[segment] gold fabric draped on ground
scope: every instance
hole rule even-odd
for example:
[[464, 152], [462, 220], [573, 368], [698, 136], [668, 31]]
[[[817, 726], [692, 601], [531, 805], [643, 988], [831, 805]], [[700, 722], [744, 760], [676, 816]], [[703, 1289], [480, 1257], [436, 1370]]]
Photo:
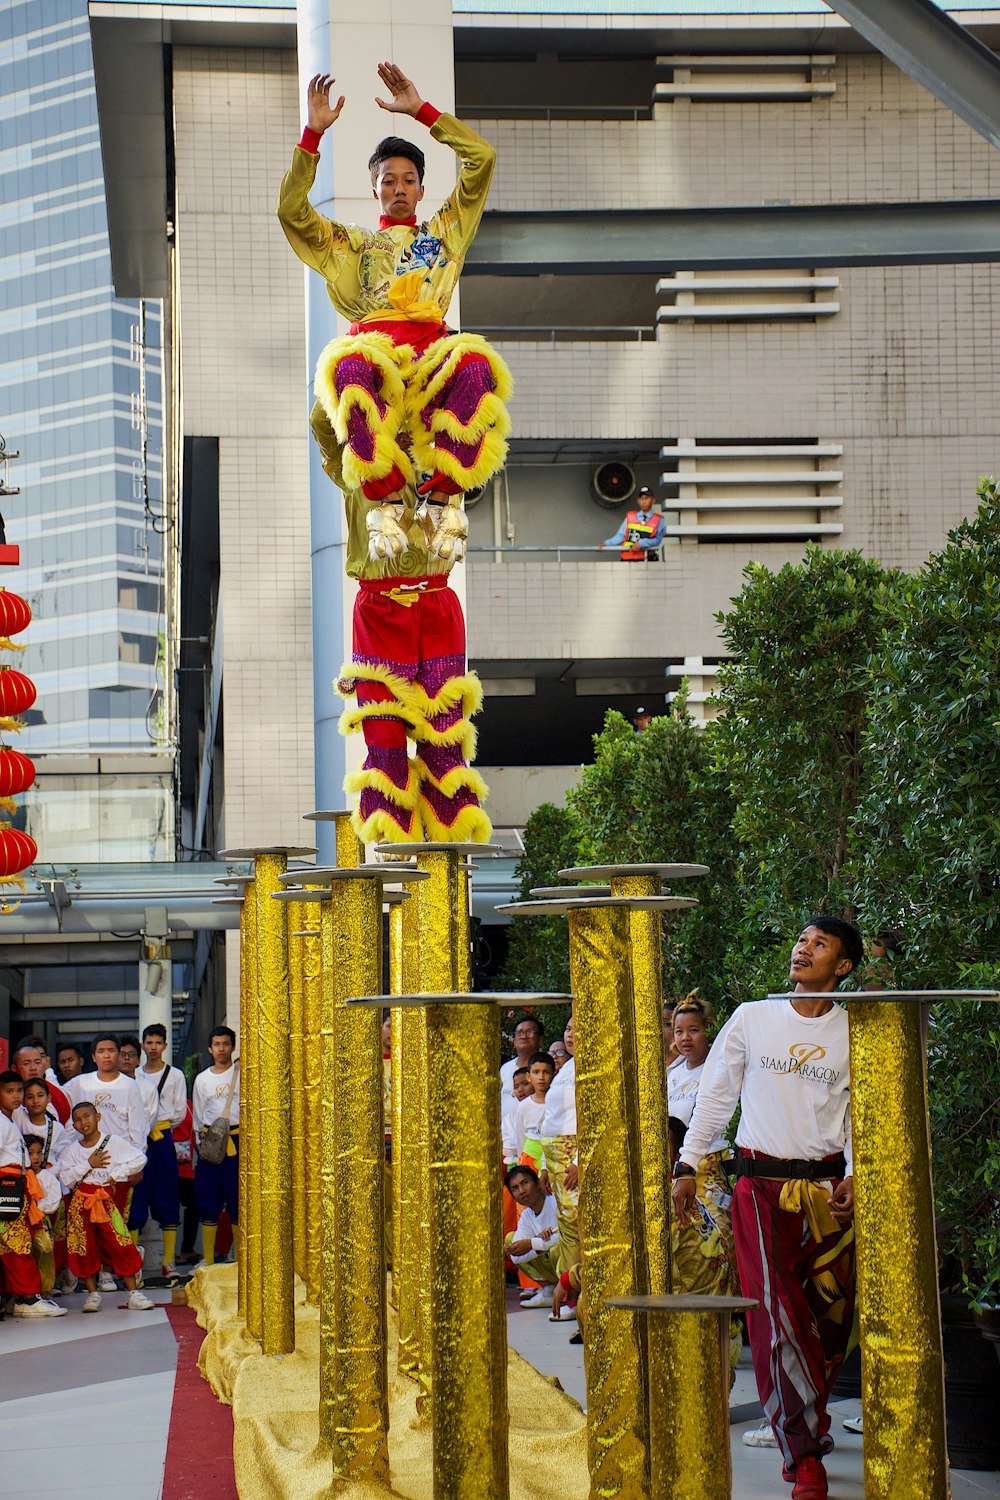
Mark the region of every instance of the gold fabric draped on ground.
[[[318, 1406], [319, 1310], [305, 1303], [305, 1287], [295, 1280], [295, 1352], [278, 1360], [264, 1358], [237, 1316], [236, 1266], [218, 1266], [197, 1272], [188, 1288], [188, 1300], [206, 1334], [199, 1363], [218, 1399], [233, 1406], [235, 1471], [240, 1500], [327, 1500], [331, 1493], [330, 1454], [319, 1445]], [[586, 1420], [577, 1402], [510, 1350], [508, 1371], [511, 1494], [521, 1500], [586, 1500], [589, 1495]], [[390, 1488], [355, 1480], [338, 1483], [337, 1500], [432, 1500], [431, 1429], [418, 1421], [416, 1410], [417, 1383], [397, 1373], [397, 1321], [389, 1310]]]

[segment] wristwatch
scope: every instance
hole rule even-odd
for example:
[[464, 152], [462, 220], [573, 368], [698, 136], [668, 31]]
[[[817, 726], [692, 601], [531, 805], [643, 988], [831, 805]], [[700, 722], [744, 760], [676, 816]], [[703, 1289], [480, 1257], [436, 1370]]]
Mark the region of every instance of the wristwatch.
[[675, 1165], [673, 1173], [673, 1179], [677, 1180], [684, 1177], [697, 1177], [696, 1169], [689, 1164], [679, 1161]]

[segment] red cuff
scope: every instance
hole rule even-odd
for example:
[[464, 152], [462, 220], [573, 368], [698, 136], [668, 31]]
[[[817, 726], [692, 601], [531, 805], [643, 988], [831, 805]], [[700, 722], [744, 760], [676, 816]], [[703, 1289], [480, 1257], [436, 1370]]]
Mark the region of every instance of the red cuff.
[[311, 154], [318, 154], [320, 144], [322, 137], [322, 133], [314, 130], [307, 125], [303, 128], [302, 136], [298, 144], [300, 148]]
[[429, 128], [434, 124], [442, 113], [431, 104], [425, 101], [415, 117], [415, 120]]

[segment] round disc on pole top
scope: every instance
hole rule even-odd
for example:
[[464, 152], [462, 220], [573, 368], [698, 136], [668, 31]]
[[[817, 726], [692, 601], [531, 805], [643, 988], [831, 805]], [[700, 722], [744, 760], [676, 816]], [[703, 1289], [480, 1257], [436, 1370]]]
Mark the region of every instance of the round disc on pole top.
[[386, 883], [422, 881], [428, 878], [427, 872], [420, 871], [410, 864], [389, 865], [385, 864], [367, 864], [355, 867], [313, 867], [288, 871], [279, 877], [280, 883], [286, 887], [298, 887], [306, 884], [327, 886], [337, 881], [347, 881], [361, 879], [374, 879]]
[[560, 899], [564, 897], [574, 897], [580, 896], [595, 897], [609, 897], [612, 893], [610, 884], [581, 887], [577, 892], [565, 886], [538, 887], [530, 889], [529, 896], [534, 899]]
[[334, 821], [339, 818], [344, 817], [351, 817], [351, 809], [341, 809], [339, 810], [322, 810], [316, 811], [303, 815], [303, 821], [323, 822]]
[[314, 855], [319, 851], [314, 847], [282, 846], [267, 846], [258, 848], [228, 849], [219, 851], [219, 858], [224, 859], [246, 859], [253, 860], [260, 856], [277, 855], [284, 855], [290, 858]]
[[680, 910], [699, 905], [697, 899], [668, 896], [652, 896], [636, 897], [622, 896], [592, 897], [568, 892], [560, 897], [531, 901], [517, 901], [498, 905], [494, 908], [497, 913], [528, 916], [558, 914], [566, 914], [572, 911], [605, 908], [620, 908], [629, 910], [662, 911]]
[[605, 1299], [605, 1307], [630, 1310], [642, 1313], [665, 1312], [686, 1312], [722, 1314], [756, 1308], [759, 1304], [756, 1300], [737, 1296], [724, 1296], [704, 1294], [657, 1294], [653, 1295], [629, 1295]]
[[504, 1008], [531, 1005], [560, 1005], [571, 1004], [574, 998], [572, 994], [549, 992], [534, 993], [512, 992], [448, 992], [444, 993], [420, 993], [416, 994], [348, 997], [346, 1003], [351, 1006], [375, 1008], [414, 1007], [425, 1007], [439, 1005], [498, 1005]]
[[657, 876], [664, 881], [705, 875], [710, 872], [710, 867], [700, 864], [678, 863], [636, 863], [632, 864], [610, 864], [562, 869], [557, 872], [560, 878], [579, 882], [596, 881], [600, 882], [618, 878], [649, 876]]
[[934, 1004], [943, 1001], [977, 1001], [1000, 1002], [1000, 992], [989, 990], [963, 990], [959, 989], [927, 990], [902, 990], [876, 989], [859, 991], [801, 992], [788, 991], [778, 994], [769, 994], [765, 998], [769, 1000], [816, 999], [835, 999], [848, 1004], [889, 1002]]
[[500, 846], [474, 842], [462, 843], [424, 842], [402, 843], [391, 842], [374, 845], [376, 854], [382, 857], [395, 855], [409, 857], [423, 853], [455, 853], [468, 857], [484, 855], [499, 855], [504, 852]]

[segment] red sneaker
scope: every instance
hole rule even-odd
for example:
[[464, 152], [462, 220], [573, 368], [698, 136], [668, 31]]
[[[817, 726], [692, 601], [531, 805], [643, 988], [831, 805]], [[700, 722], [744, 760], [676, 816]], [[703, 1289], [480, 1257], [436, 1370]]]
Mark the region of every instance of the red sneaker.
[[787, 1483], [794, 1484], [796, 1476], [796, 1470], [794, 1464], [783, 1463], [782, 1470], [782, 1479]]
[[792, 1500], [827, 1500], [828, 1490], [827, 1476], [822, 1462], [817, 1457], [809, 1456], [800, 1460], [796, 1466], [794, 1487], [792, 1493]]

